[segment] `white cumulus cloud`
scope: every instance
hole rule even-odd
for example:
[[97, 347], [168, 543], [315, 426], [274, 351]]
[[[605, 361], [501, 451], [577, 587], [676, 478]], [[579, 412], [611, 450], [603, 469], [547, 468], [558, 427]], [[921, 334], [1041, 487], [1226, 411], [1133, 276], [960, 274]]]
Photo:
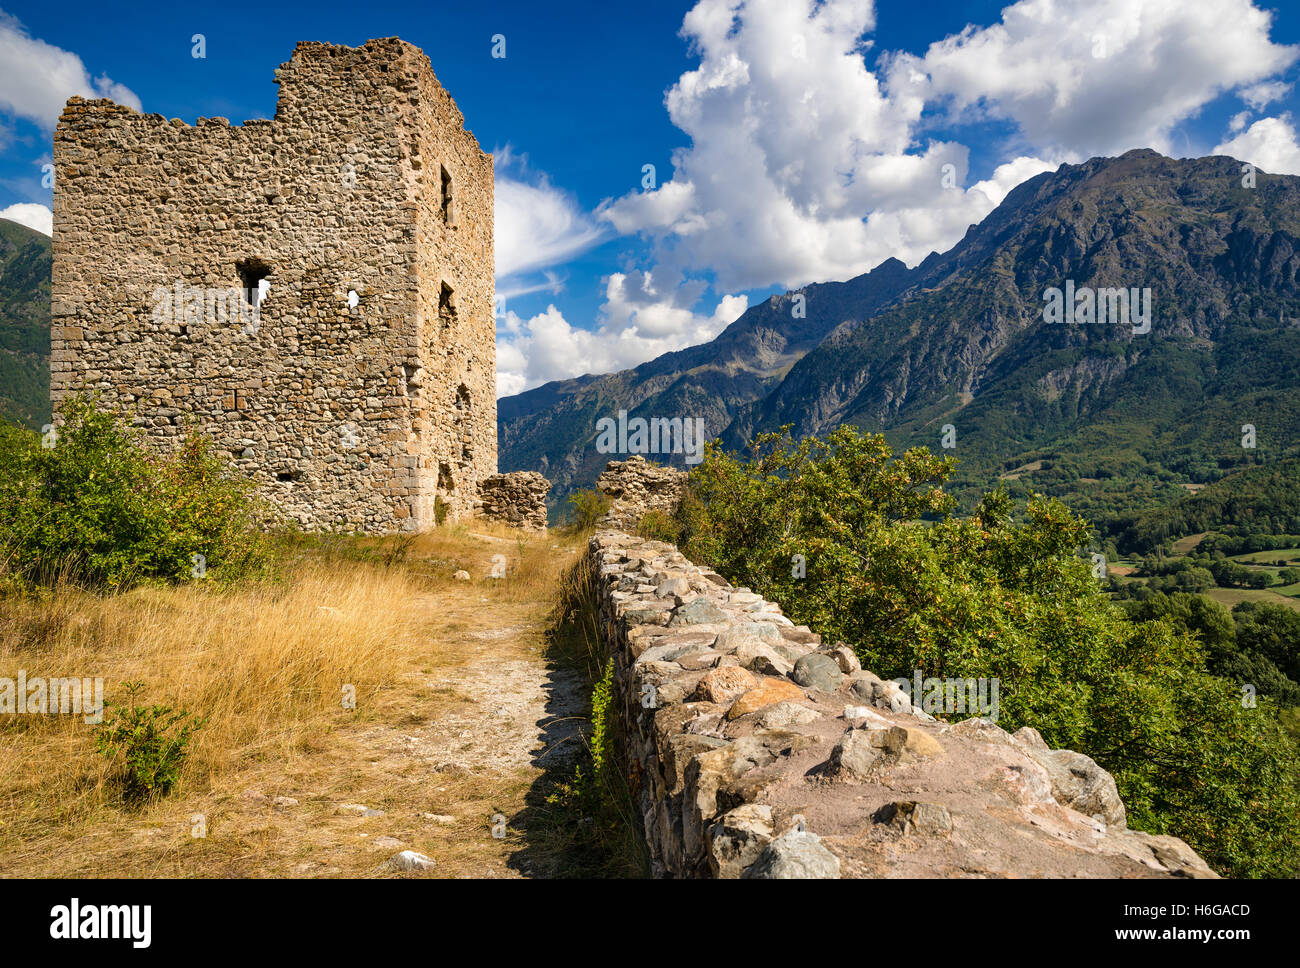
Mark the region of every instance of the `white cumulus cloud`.
[[932, 45], [923, 56], [899, 55], [890, 65], [889, 93], [903, 99], [945, 102], [959, 117], [1011, 119], [1035, 150], [1078, 155], [1117, 154], [1136, 146], [1170, 152], [1172, 129], [1224, 92], [1241, 89], [1243, 99], [1257, 108], [1285, 92], [1283, 85], [1261, 83], [1293, 64], [1298, 49], [1270, 42], [1271, 14], [1244, 0], [1187, 3], [1183, 0], [1022, 0], [1003, 9], [1000, 23], [980, 28], [972, 27]]
[[632, 367], [667, 352], [710, 340], [748, 308], [747, 296], [722, 296], [711, 314], [700, 315], [656, 297], [652, 283], [638, 273], [632, 278], [617, 272], [606, 279], [607, 299], [603, 322], [595, 331], [572, 326], [554, 305], [548, 305], [546, 311], [527, 319], [508, 311], [497, 333], [497, 395], [512, 395], [553, 380], [564, 379], [587, 373], [604, 373]]
[[[658, 242], [658, 262], [712, 273], [719, 288], [729, 291], [778, 285], [794, 287], [816, 280], [849, 278], [893, 255], [911, 263], [952, 244], [995, 205], [986, 188], [962, 188], [969, 164], [966, 147], [946, 141], [917, 144], [916, 129], [924, 105], [921, 100], [891, 97], [863, 60], [864, 34], [875, 26], [870, 0], [701, 0], [687, 15], [681, 30], [701, 63], [678, 79], [665, 98], [670, 117], [691, 142], [674, 153], [674, 175], [660, 186], [604, 203], [598, 214], [620, 233], [642, 233]], [[1003, 174], [1051, 168], [1048, 159], [1021, 159]]]
[[47, 130], [52, 130], [68, 98], [75, 95], [90, 98], [108, 98], [138, 110], [142, 109], [140, 99], [128, 88], [105, 75], [93, 77], [76, 54], [31, 37], [19, 20], [0, 10], [0, 111], [35, 123]]
[[52, 236], [52, 212], [50, 208], [44, 205], [36, 203], [16, 203], [0, 210], [0, 219], [5, 219], [22, 224], [48, 236]]
[[1281, 117], [1268, 118], [1257, 121], [1235, 137], [1216, 146], [1211, 153], [1225, 155], [1247, 162], [1268, 173], [1277, 174], [1300, 175], [1300, 146], [1297, 142], [1297, 133], [1289, 114]]

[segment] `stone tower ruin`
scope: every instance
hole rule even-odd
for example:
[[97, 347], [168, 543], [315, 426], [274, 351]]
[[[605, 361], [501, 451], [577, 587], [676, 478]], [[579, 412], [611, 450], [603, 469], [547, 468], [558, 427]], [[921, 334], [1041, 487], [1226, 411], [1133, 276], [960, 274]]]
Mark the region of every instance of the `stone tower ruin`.
[[55, 404], [84, 389], [98, 394], [102, 404], [128, 412], [158, 446], [176, 446], [189, 426], [204, 432], [286, 517], [310, 529], [414, 530], [473, 512], [484, 480], [497, 472], [492, 165], [420, 49], [392, 37], [352, 47], [302, 42], [276, 73], [279, 94], [275, 118], [232, 125], [224, 118], [199, 119], [194, 126], [100, 100], [69, 99], [54, 135], [52, 395]]

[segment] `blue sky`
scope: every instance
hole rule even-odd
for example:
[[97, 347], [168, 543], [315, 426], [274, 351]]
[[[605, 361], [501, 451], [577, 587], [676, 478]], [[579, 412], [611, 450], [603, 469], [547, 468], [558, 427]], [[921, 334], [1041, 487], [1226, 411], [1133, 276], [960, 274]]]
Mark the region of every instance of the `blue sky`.
[[[1223, 151], [1273, 172], [1300, 174], [1295, 118], [1300, 9], [1231, 0], [1022, 0], [1017, 3], [776, 0], [614, 3], [369, 3], [140, 5], [106, 14], [102, 4], [0, 2], [0, 215], [42, 227], [51, 197], [41, 178], [59, 105], [71, 94], [104, 95], [171, 117], [227, 116], [234, 123], [275, 113], [274, 71], [300, 39], [352, 44], [395, 34], [423, 48], [484, 149], [497, 155], [498, 291], [507, 297], [498, 339], [500, 391], [512, 393], [548, 380], [625, 367], [715, 335], [748, 305], [808, 282], [852, 277], [894, 254], [910, 264], [954, 243], [1019, 181], [1060, 164], [1144, 146], [1183, 157]], [[206, 57], [192, 57], [193, 35], [205, 35]], [[505, 36], [505, 58], [491, 56], [497, 34]]]

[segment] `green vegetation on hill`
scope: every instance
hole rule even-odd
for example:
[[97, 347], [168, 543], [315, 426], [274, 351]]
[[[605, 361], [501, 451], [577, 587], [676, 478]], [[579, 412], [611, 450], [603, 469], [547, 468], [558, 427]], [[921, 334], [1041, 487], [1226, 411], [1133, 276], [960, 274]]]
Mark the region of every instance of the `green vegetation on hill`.
[[1267, 696], [1288, 707], [1300, 706], [1300, 612], [1282, 605], [1243, 601], [1231, 610], [1203, 595], [1175, 592], [1170, 594], [1156, 593], [1140, 600], [1132, 599], [1122, 603], [1134, 621], [1166, 620], [1197, 637], [1206, 650], [1207, 666], [1213, 673], [1261, 696]]
[[43, 234], [8, 220], [0, 219], [0, 419], [37, 429], [50, 421], [48, 360], [50, 344], [51, 240]]
[[[1290, 878], [1300, 872], [1300, 754], [1280, 724], [1277, 701], [1262, 691], [1254, 706], [1243, 704], [1237, 665], [1199, 640], [1195, 629], [1221, 621], [1217, 612], [1183, 622], [1166, 615], [1129, 614], [1108, 599], [1089, 558], [1080, 556], [1091, 540], [1091, 527], [1054, 499], [1035, 499], [1019, 510], [1002, 489], [984, 495], [970, 517], [955, 515], [955, 500], [943, 490], [952, 465], [918, 448], [896, 458], [882, 436], [863, 436], [847, 425], [820, 439], [794, 440], [787, 431], [758, 438], [752, 459], [742, 462], [714, 446], [691, 476], [691, 492], [669, 533], [690, 557], [782, 604], [792, 619], [854, 646], [866, 667], [884, 678], [922, 676], [1000, 679], [1003, 728], [1034, 725], [1051, 745], [1087, 753], [1115, 776], [1133, 828], [1182, 837], [1224, 874]], [[1245, 615], [1234, 633], [1254, 671], [1268, 661], [1284, 676], [1295, 647], [1290, 623], [1270, 611]]]
[[1171, 539], [1211, 530], [1227, 531], [1240, 536], [1290, 534], [1300, 533], [1300, 459], [1289, 459], [1270, 464], [1251, 467], [1228, 476], [1193, 495], [1186, 496], [1167, 507], [1115, 520], [1113, 527], [1120, 552], [1149, 553], [1167, 545]]

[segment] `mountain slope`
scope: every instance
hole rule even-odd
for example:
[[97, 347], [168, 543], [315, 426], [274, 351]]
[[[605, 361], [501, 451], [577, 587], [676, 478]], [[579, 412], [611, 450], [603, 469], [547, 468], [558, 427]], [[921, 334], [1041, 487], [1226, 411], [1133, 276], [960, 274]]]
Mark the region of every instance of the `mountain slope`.
[[[865, 317], [898, 296], [910, 275], [901, 262], [892, 259], [851, 282], [809, 286], [803, 293], [818, 309], [797, 317], [791, 295], [775, 297], [746, 311], [711, 342], [664, 355], [628, 371], [555, 382], [498, 401], [500, 470], [536, 469], [554, 482], [553, 500], [574, 488], [591, 484], [610, 456], [596, 451], [596, 421], [627, 409], [630, 416], [702, 418], [708, 438], [719, 436], [741, 409], [767, 394], [794, 362], [819, 343], [831, 328], [846, 320]], [[663, 456], [662, 461], [682, 464], [682, 456]]]
[[[799, 433], [822, 433], [845, 421], [888, 434], [899, 447], [920, 444], [938, 449], [944, 423], [956, 428], [959, 481], [984, 485], [993, 474], [1042, 461], [1044, 466], [1020, 475], [1020, 481], [1069, 496], [1080, 508], [1101, 516], [1131, 498], [1132, 478], [1146, 478], [1152, 501], [1182, 493], [1177, 483], [1214, 481], [1226, 470], [1295, 452], [1300, 386], [1300, 177], [1259, 175], [1256, 188], [1242, 187], [1239, 162], [1222, 157], [1176, 162], [1146, 150], [1095, 160], [1032, 179], [1007, 197], [1021, 214], [993, 245], [981, 244], [982, 224], [948, 255], [961, 254], [959, 268], [919, 266], [921, 291], [860, 324], [838, 328], [794, 366], [779, 386], [759, 403], [748, 423], [731, 427], [723, 440], [735, 447], [750, 433], [791, 423]], [[1078, 286], [1151, 289], [1151, 332], [1137, 335], [1129, 325], [1049, 324], [1042, 320], [1044, 290], [1070, 280]], [[1255, 426], [1258, 444], [1252, 453], [1241, 447], [1242, 426]]]
[[0, 219], [0, 418], [37, 429], [50, 420], [48, 355], [50, 343], [51, 240], [47, 236], [12, 221]]
[[[1177, 161], [1142, 149], [1041, 174], [1021, 185], [947, 253], [932, 255], [910, 271], [894, 261], [852, 281], [807, 287], [806, 335], [826, 334], [782, 371], [716, 403], [700, 380], [689, 403], [731, 417], [722, 442], [739, 450], [754, 433], [792, 424], [798, 434], [823, 433], [845, 421], [886, 434], [896, 446], [924, 445], [938, 451], [945, 424], [956, 429], [957, 490], [972, 492], [1005, 475], [1012, 490], [1037, 489], [1065, 497], [1096, 519], [1169, 502], [1186, 493], [1181, 484], [1211, 482], [1231, 470], [1295, 453], [1300, 396], [1300, 178], [1257, 173], [1255, 187], [1243, 187], [1240, 163], [1224, 156]], [[1069, 281], [1079, 287], [1151, 290], [1151, 332], [1134, 334], [1132, 325], [1044, 323], [1044, 290]], [[584, 381], [583, 389], [604, 388], [603, 406], [611, 412], [635, 391], [640, 369]], [[574, 469], [566, 483], [589, 484], [587, 443], [575, 435], [554, 455]], [[775, 322], [789, 296], [752, 309], [734, 325]], [[718, 359], [714, 343], [679, 353], [706, 369]], [[503, 466], [535, 467], [503, 437]], [[1246, 451], [1240, 444], [1243, 424], [1256, 427], [1258, 448]], [[658, 415], [671, 416], [679, 397], [655, 396]], [[548, 412], [535, 410], [530, 419], [544, 423]]]

